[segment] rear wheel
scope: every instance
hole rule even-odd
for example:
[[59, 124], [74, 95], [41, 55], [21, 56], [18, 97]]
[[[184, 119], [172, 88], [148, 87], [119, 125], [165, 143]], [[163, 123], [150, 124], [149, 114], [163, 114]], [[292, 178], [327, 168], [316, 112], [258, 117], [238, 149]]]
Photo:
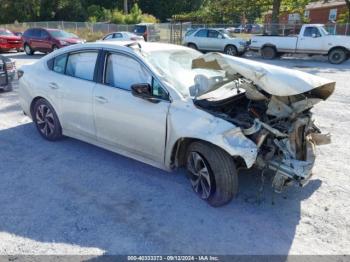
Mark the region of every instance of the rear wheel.
[[224, 52], [226, 52], [224, 53], [228, 55], [237, 56], [238, 54], [238, 52], [236, 47], [232, 45], [227, 45], [229, 46], [226, 46]]
[[261, 49], [261, 54], [264, 59], [274, 59], [277, 55], [277, 53], [274, 47], [268, 46], [266, 46]]
[[196, 45], [192, 43], [190, 43], [189, 42], [188, 47], [196, 50], [198, 49]]
[[24, 50], [27, 55], [33, 55], [34, 53], [34, 52], [30, 46], [28, 45], [30, 44], [25, 44], [24, 46]]
[[62, 138], [62, 130], [60, 122], [56, 113], [52, 106], [51, 106], [49, 102], [44, 99], [40, 99], [35, 103], [33, 113], [33, 119], [40, 134], [46, 139], [52, 141], [58, 140], [58, 139]]
[[328, 57], [329, 62], [333, 64], [340, 64], [344, 62], [347, 58], [347, 53], [344, 49], [338, 48], [336, 48], [329, 52]]
[[193, 142], [188, 149], [186, 159], [186, 166], [188, 171], [188, 175], [193, 189], [196, 194], [211, 205], [216, 207], [221, 206], [232, 200], [238, 191], [238, 178], [235, 164], [231, 156], [221, 149], [209, 144], [201, 142]]

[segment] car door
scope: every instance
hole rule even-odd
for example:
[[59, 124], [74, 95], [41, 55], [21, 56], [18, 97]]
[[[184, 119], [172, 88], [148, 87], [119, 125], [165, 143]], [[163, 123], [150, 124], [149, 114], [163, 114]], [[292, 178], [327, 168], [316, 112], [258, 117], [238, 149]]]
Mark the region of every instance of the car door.
[[322, 41], [322, 36], [318, 28], [313, 26], [308, 26], [310, 27], [305, 27], [303, 34], [298, 40], [297, 49], [298, 52], [313, 53], [318, 53], [323, 49], [322, 45], [324, 41]]
[[33, 29], [31, 32], [30, 38], [29, 39], [29, 43], [32, 49], [39, 50], [41, 49], [41, 40], [40, 42], [41, 30], [39, 29]]
[[217, 51], [222, 51], [223, 49], [223, 44], [224, 42], [223, 37], [219, 31], [215, 30], [208, 30], [208, 36], [207, 41], [208, 49], [206, 50]]
[[[158, 80], [154, 77], [149, 69], [140, 61], [131, 55], [119, 53], [106, 53], [104, 74], [102, 83], [98, 84], [94, 90], [94, 108], [95, 122], [98, 140], [114, 147], [140, 156], [150, 160], [163, 163], [165, 146], [167, 118], [168, 109], [170, 104], [167, 93]], [[157, 100], [156, 103], [133, 96], [131, 90], [131, 84], [149, 83], [152, 87], [153, 93]]]
[[79, 137], [87, 137], [92, 139], [96, 139], [96, 134], [93, 115], [93, 101], [92, 97], [94, 88], [96, 84], [94, 80], [96, 62], [98, 55], [98, 50], [83, 50], [85, 51], [74, 52], [58, 56], [53, 60], [53, 73], [55, 73], [54, 77], [49, 76], [48, 85], [51, 92], [53, 94], [59, 99], [60, 119], [63, 129], [72, 133]]
[[211, 50], [209, 49], [208, 48], [207, 42], [208, 38], [208, 30], [206, 29], [201, 29], [197, 32], [196, 32], [193, 38], [194, 38], [194, 42], [196, 45], [198, 49], [203, 50]]
[[49, 34], [46, 30], [41, 29], [40, 32], [40, 45], [42, 50], [46, 52], [52, 50], [51, 36]]

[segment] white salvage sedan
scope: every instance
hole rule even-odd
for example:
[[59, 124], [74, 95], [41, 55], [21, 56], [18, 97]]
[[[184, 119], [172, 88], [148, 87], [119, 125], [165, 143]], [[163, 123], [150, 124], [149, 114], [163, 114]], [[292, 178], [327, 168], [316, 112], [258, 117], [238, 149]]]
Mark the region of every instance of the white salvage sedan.
[[256, 167], [262, 170], [273, 170], [273, 187], [278, 192], [293, 182], [303, 186], [311, 176], [315, 158], [315, 145], [329, 143], [329, 136], [321, 133], [312, 120], [311, 108], [317, 103], [326, 99], [334, 92], [335, 82], [305, 73], [230, 56], [214, 53], [203, 55], [197, 51], [186, 47], [157, 43], [101, 42], [76, 45], [58, 50], [42, 58], [36, 64], [24, 66], [20, 72], [19, 92], [21, 105], [26, 115], [32, 118], [40, 134], [47, 140], [56, 141], [64, 136], [70, 136], [167, 170], [185, 166], [194, 191], [212, 206], [220, 206], [229, 202], [238, 192], [238, 169]]

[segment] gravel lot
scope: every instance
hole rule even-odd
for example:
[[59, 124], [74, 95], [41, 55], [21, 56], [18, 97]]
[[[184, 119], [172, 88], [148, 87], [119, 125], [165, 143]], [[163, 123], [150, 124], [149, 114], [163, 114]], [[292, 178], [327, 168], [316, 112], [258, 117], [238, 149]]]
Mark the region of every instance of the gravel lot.
[[[350, 61], [341, 65], [329, 65], [324, 59], [296, 58], [285, 58], [269, 62], [305, 71], [338, 81], [336, 92], [327, 102], [317, 105], [314, 111], [320, 127], [326, 132], [331, 132], [333, 143], [318, 148], [318, 156], [313, 179], [305, 188], [292, 187], [282, 194], [273, 194], [268, 180], [261, 197], [257, 198], [257, 192], [261, 184], [259, 174], [253, 171], [240, 174], [240, 194], [236, 200], [221, 208], [212, 208], [195, 196], [182, 170], [172, 173], [168, 173], [88, 144], [68, 138], [56, 143], [47, 142], [41, 138], [30, 121], [21, 113], [16, 91], [0, 94], [0, 254], [204, 254], [350, 254], [350, 248], [350, 101]], [[36, 61], [40, 56], [27, 57], [23, 54], [6, 54], [16, 60], [18, 66]]]

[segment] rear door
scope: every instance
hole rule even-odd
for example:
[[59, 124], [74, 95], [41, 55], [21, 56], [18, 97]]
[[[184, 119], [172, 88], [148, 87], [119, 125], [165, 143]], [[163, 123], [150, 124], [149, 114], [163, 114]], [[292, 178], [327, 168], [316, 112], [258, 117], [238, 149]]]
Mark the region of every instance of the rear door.
[[208, 30], [206, 29], [201, 29], [195, 33], [194, 36], [194, 41], [197, 46], [198, 49], [203, 50], [211, 50], [209, 49], [208, 48], [208, 43], [207, 45], [208, 35]]
[[54, 59], [52, 69], [54, 76], [48, 76], [48, 88], [51, 89], [50, 94], [54, 95], [59, 101], [59, 107], [60, 119], [63, 129], [75, 134], [75, 135], [79, 137], [81, 136], [96, 139], [96, 135], [93, 116], [93, 103], [92, 98], [93, 90], [96, 84], [95, 80], [95, 66], [99, 51], [91, 49], [62, 55], [58, 56]]
[[[131, 55], [122, 53], [111, 52], [106, 54], [104, 74], [102, 83], [98, 84], [94, 91], [94, 108], [95, 122], [98, 140], [114, 147], [143, 157], [150, 160], [163, 163], [166, 137], [166, 124], [168, 109], [170, 105], [168, 94], [151, 72], [141, 61]], [[158, 102], [155, 103], [133, 96], [131, 90], [131, 84], [149, 83], [152, 87], [152, 91]]]

